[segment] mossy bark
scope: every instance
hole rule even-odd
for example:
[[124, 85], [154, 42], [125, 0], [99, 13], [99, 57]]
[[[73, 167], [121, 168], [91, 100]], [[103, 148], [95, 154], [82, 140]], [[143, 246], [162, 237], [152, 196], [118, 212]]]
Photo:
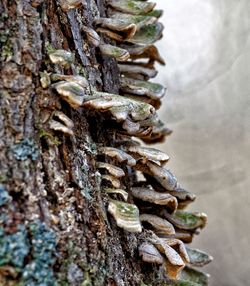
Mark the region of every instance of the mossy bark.
[[[87, 1], [87, 6], [64, 13], [56, 1], [28, 0], [9, 1], [3, 0], [0, 4], [1, 53], [0, 134], [0, 179], [1, 195], [3, 199], [1, 206], [1, 247], [6, 246], [6, 241], [13, 240], [20, 245], [20, 249], [27, 249], [18, 265], [9, 256], [7, 260], [3, 256], [13, 252], [13, 247], [0, 254], [0, 285], [41, 285], [38, 281], [44, 281], [43, 277], [55, 277], [42, 285], [141, 285], [145, 283], [153, 285], [164, 285], [156, 283], [158, 272], [141, 264], [137, 248], [140, 237], [117, 228], [114, 221], [107, 214], [107, 196], [102, 191], [100, 185], [100, 176], [95, 167], [96, 156], [99, 143], [112, 147], [115, 132], [105, 130], [105, 122], [99, 115], [86, 113], [83, 109], [73, 110], [48, 88], [42, 88], [40, 80], [42, 73], [55, 71], [67, 74], [82, 74], [86, 76], [90, 84], [101, 90], [114, 93], [118, 92], [119, 79], [117, 65], [113, 59], [102, 57], [97, 49], [87, 43], [81, 28], [83, 24], [92, 27], [93, 20], [98, 13], [105, 16], [105, 0]], [[62, 110], [74, 123], [74, 136], [67, 136], [50, 130], [47, 122], [55, 110]], [[48, 53], [50, 49], [65, 49], [75, 53], [75, 62], [68, 70], [53, 66], [49, 60]], [[47, 267], [42, 275], [37, 256], [38, 238], [50, 241], [45, 248]], [[33, 274], [29, 277], [31, 282], [27, 282], [27, 266], [32, 262], [37, 263]], [[131, 184], [131, 178], [126, 178], [123, 183], [127, 185]], [[38, 256], [43, 261], [41, 250]]]

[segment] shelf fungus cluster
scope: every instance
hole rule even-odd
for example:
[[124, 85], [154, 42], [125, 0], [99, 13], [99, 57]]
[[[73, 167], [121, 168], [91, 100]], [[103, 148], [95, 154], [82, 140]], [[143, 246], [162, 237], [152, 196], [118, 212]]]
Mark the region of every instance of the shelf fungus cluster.
[[[154, 66], [156, 61], [164, 66], [164, 61], [160, 55], [154, 43], [162, 37], [163, 25], [158, 21], [163, 11], [154, 9], [156, 4], [148, 1], [136, 0], [107, 0], [107, 17], [96, 18], [93, 23], [94, 29], [85, 27], [83, 30], [90, 43], [102, 56], [116, 59], [120, 75], [119, 95], [96, 90], [94, 86], [91, 86], [85, 77], [78, 75], [66, 75], [58, 73], [51, 73], [40, 79], [42, 86], [46, 86], [46, 82], [50, 82], [50, 89], [73, 108], [94, 111], [106, 120], [112, 121], [115, 129], [115, 139], [111, 146], [106, 146], [99, 144], [96, 167], [102, 175], [102, 182], [103, 190], [109, 197], [108, 211], [116, 222], [117, 226], [129, 232], [140, 233], [137, 240], [141, 242], [138, 252], [142, 261], [164, 268], [166, 275], [166, 285], [208, 285], [208, 275], [193, 268], [203, 266], [213, 259], [206, 253], [186, 246], [205, 225], [207, 219], [205, 214], [184, 210], [188, 205], [195, 200], [195, 195], [182, 188], [173, 174], [166, 166], [169, 159], [168, 155], [156, 149], [142, 146], [137, 139], [149, 144], [162, 142], [171, 132], [158, 117], [157, 113], [166, 90], [162, 85], [149, 81], [158, 74]], [[74, 124], [63, 112], [56, 111], [49, 120], [49, 127], [56, 131], [60, 131], [69, 136], [73, 136]], [[64, 68], [71, 66], [74, 61], [74, 56], [68, 51], [56, 50], [48, 54], [51, 62]], [[72, 9], [78, 9], [82, 1], [62, 1], [62, 10], [66, 12]], [[133, 185], [128, 187], [125, 181], [133, 175]]]

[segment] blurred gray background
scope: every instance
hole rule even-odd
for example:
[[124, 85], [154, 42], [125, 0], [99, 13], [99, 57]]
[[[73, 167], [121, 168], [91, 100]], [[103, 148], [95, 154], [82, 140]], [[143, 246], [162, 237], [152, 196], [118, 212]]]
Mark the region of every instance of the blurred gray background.
[[215, 286], [245, 286], [250, 285], [250, 137], [250, 0], [157, 0], [158, 7], [165, 10], [162, 20], [165, 26], [164, 38], [159, 42], [158, 46], [166, 61], [166, 68], [159, 67], [160, 71], [156, 81], [162, 83], [168, 87], [168, 91], [161, 109], [161, 116], [169, 127], [175, 131], [165, 144], [157, 146], [168, 153], [171, 157], [169, 168], [173, 170], [182, 185], [189, 190], [197, 194], [197, 200], [190, 209], [202, 211], [208, 214], [208, 225], [194, 241], [196, 247], [209, 251], [214, 257], [214, 262], [205, 269], [211, 274], [210, 285]]

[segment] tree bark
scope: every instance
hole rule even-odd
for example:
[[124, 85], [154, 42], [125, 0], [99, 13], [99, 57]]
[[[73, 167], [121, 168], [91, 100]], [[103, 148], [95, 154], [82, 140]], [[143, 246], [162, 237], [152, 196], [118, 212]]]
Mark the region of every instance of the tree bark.
[[[0, 285], [141, 285], [146, 277], [138, 258], [137, 248], [139, 236], [125, 232], [116, 227], [112, 219], [107, 218], [107, 195], [101, 192], [99, 174], [95, 167], [96, 145], [100, 142], [111, 147], [114, 132], [107, 133], [102, 127], [102, 119], [95, 115], [88, 115], [84, 109], [73, 110], [67, 103], [61, 101], [47, 88], [43, 89], [40, 82], [41, 72], [52, 72], [53, 67], [48, 58], [48, 48], [71, 50], [75, 55], [74, 65], [65, 70], [66, 74], [84, 74], [90, 83], [98, 89], [114, 93], [118, 91], [118, 71], [116, 62], [112, 59], [100, 56], [95, 48], [89, 45], [82, 33], [82, 24], [91, 27], [98, 9], [105, 16], [105, 1], [87, 1], [87, 7], [81, 8], [64, 13], [56, 1], [27, 0], [13, 1], [4, 1], [0, 3], [1, 21], [1, 74], [0, 115], [0, 178], [2, 199], [1, 204], [1, 245], [6, 247], [1, 256]], [[50, 130], [47, 121], [57, 109], [63, 112], [74, 121], [74, 136], [70, 137]], [[39, 254], [36, 249], [39, 233], [45, 245], [47, 239], [51, 241]], [[14, 249], [18, 253], [24, 251], [17, 262], [5, 257]], [[58, 73], [63, 71], [56, 66]], [[14, 241], [17, 245], [11, 248]], [[150, 280], [148, 272], [146, 280]], [[47, 264], [40, 267], [40, 263]]]

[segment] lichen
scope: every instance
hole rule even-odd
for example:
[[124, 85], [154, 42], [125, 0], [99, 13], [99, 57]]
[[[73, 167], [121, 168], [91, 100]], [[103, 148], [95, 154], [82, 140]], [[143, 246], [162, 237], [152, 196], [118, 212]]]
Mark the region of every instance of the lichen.
[[31, 234], [32, 252], [32, 258], [31, 262], [26, 265], [23, 271], [22, 278], [24, 285], [34, 286], [38, 285], [51, 286], [57, 285], [56, 284], [52, 268], [55, 262], [54, 254], [55, 254], [56, 243], [56, 239], [55, 234], [51, 229], [47, 228], [45, 224], [39, 221], [38, 221], [29, 225], [29, 230]]
[[25, 258], [28, 254], [30, 250], [30, 244], [28, 240], [27, 231], [24, 225], [20, 224], [17, 228], [17, 232], [7, 235], [7, 233], [6, 235], [2, 226], [0, 228], [0, 266], [7, 265], [11, 265], [17, 268], [18, 271], [20, 271], [24, 264], [24, 260]]
[[20, 280], [18, 285], [33, 286], [55, 286], [56, 284], [52, 268], [55, 262], [55, 253], [56, 241], [54, 232], [48, 228], [46, 226], [43, 222], [37, 221], [26, 226], [23, 224], [19, 224], [15, 233], [7, 234], [2, 226], [0, 228], [0, 267], [7, 266], [14, 267], [15, 272], [19, 274]]
[[12, 197], [11, 199], [11, 195], [10, 197], [8, 193], [4, 188], [4, 187], [0, 185], [0, 207], [6, 204], [11, 201]]
[[20, 142], [16, 144], [11, 147], [11, 150], [15, 158], [20, 161], [24, 161], [28, 159], [30, 159], [33, 161], [34, 161], [38, 158], [39, 154], [39, 150], [38, 147], [35, 142], [31, 139], [25, 138]]

